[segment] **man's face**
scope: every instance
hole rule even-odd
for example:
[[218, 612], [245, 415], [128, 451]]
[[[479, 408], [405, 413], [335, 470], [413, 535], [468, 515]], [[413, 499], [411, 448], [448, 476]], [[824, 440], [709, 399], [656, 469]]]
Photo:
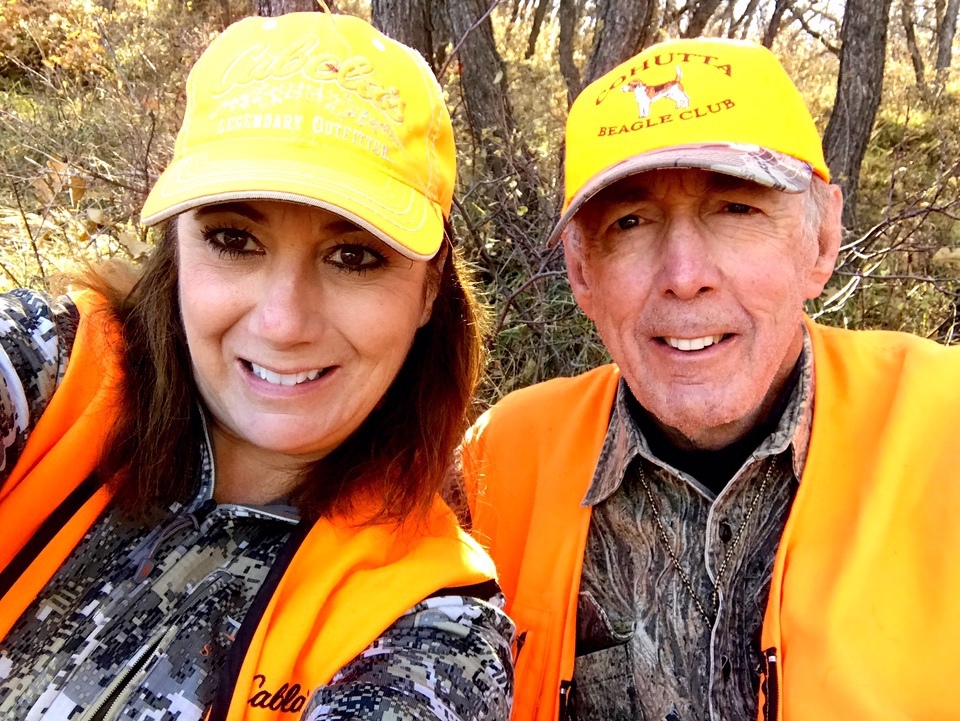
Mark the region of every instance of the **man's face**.
[[679, 441], [701, 448], [721, 448], [739, 439], [762, 419], [794, 366], [802, 347], [802, 309], [804, 300], [818, 297], [831, 274], [840, 238], [840, 190], [828, 187], [828, 206], [819, 232], [810, 232], [805, 225], [806, 195], [784, 193], [729, 176], [697, 170], [663, 170], [632, 176], [602, 191], [576, 215], [574, 232], [567, 232], [564, 240], [571, 283], [581, 309], [595, 322], [603, 340], [638, 401]]

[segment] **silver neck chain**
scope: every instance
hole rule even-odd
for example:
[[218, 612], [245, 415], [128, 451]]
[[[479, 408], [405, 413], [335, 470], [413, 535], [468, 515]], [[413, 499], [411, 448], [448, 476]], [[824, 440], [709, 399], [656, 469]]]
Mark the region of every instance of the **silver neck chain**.
[[733, 556], [768, 484], [776, 462], [771, 460], [762, 482], [753, 496], [747, 513], [730, 543], [716, 575], [716, 581], [712, 581], [711, 605], [712, 613], [708, 613], [697, 592], [672, 547], [662, 518], [650, 487], [639, 462], [636, 463], [636, 475], [644, 490], [657, 526], [658, 533], [670, 558], [680, 577], [683, 584], [693, 601], [698, 611], [710, 627], [715, 624], [719, 610], [719, 593], [723, 578]]

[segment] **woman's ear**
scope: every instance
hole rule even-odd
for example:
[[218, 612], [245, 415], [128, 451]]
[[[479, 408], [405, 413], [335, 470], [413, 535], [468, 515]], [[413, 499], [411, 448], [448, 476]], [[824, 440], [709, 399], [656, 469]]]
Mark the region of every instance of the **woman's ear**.
[[424, 295], [422, 312], [418, 327], [423, 327], [430, 319], [435, 301], [438, 294], [442, 275], [448, 259], [448, 254], [452, 252], [448, 242], [444, 239], [435, 257], [428, 262], [424, 291]]

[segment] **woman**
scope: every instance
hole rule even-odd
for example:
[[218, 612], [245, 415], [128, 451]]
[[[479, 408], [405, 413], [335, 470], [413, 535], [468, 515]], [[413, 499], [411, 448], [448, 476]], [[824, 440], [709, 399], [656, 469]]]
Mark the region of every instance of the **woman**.
[[0, 301], [0, 432], [3, 452], [0, 482], [0, 719], [40, 719], [501, 719], [509, 715], [511, 622], [502, 614], [489, 558], [463, 533], [437, 495], [478, 374], [480, 350], [474, 304], [458, 275], [445, 225], [450, 209], [454, 171], [453, 133], [436, 82], [420, 58], [356, 18], [309, 13], [273, 19], [249, 18], [229, 28], [201, 57], [188, 79], [186, 111], [173, 159], [145, 201], [143, 221], [165, 224], [161, 240], [133, 289], [104, 275], [87, 277], [88, 290], [58, 302], [22, 290]]

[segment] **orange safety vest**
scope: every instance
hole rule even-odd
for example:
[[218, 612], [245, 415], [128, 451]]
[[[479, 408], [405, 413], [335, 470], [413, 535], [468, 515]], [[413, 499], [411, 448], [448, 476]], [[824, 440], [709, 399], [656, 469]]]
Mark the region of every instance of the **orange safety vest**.
[[[232, 721], [274, 721], [291, 717], [282, 706], [293, 699], [290, 690], [297, 686], [304, 697], [331, 678], [406, 611], [439, 589], [473, 585], [496, 578], [493, 564], [475, 541], [461, 531], [451, 511], [438, 499], [427, 518], [403, 528], [385, 525], [362, 526], [349, 519], [321, 519], [308, 532], [279, 583], [251, 638], [228, 708], [213, 713]], [[112, 404], [117, 392], [117, 331], [97, 309], [103, 300], [89, 292], [76, 297], [82, 317], [66, 374], [27, 442], [21, 458], [0, 490], [0, 576], [15, 572], [15, 580], [0, 600], [0, 638], [4, 637], [110, 502], [110, 492], [103, 486], [81, 501], [75, 501], [78, 490], [95, 469], [113, 417]], [[57, 526], [51, 540], [23, 563], [21, 549], [28, 549], [38, 530], [51, 519]], [[285, 686], [287, 694], [266, 708], [249, 703], [266, 689], [275, 694]]]
[[[846, 331], [810, 324], [816, 382], [813, 428], [804, 472], [777, 553], [761, 638], [769, 666], [762, 683], [759, 718], [794, 721], [922, 719], [928, 721], [960, 718], [960, 353], [903, 333]], [[605, 366], [576, 378], [554, 380], [509, 395], [478, 421], [464, 446], [464, 473], [478, 495], [473, 511], [475, 535], [491, 549], [518, 633], [514, 720], [556, 721], [573, 675], [577, 597], [591, 509], [579, 507], [593, 475], [609, 421], [619, 375], [617, 367]]]

